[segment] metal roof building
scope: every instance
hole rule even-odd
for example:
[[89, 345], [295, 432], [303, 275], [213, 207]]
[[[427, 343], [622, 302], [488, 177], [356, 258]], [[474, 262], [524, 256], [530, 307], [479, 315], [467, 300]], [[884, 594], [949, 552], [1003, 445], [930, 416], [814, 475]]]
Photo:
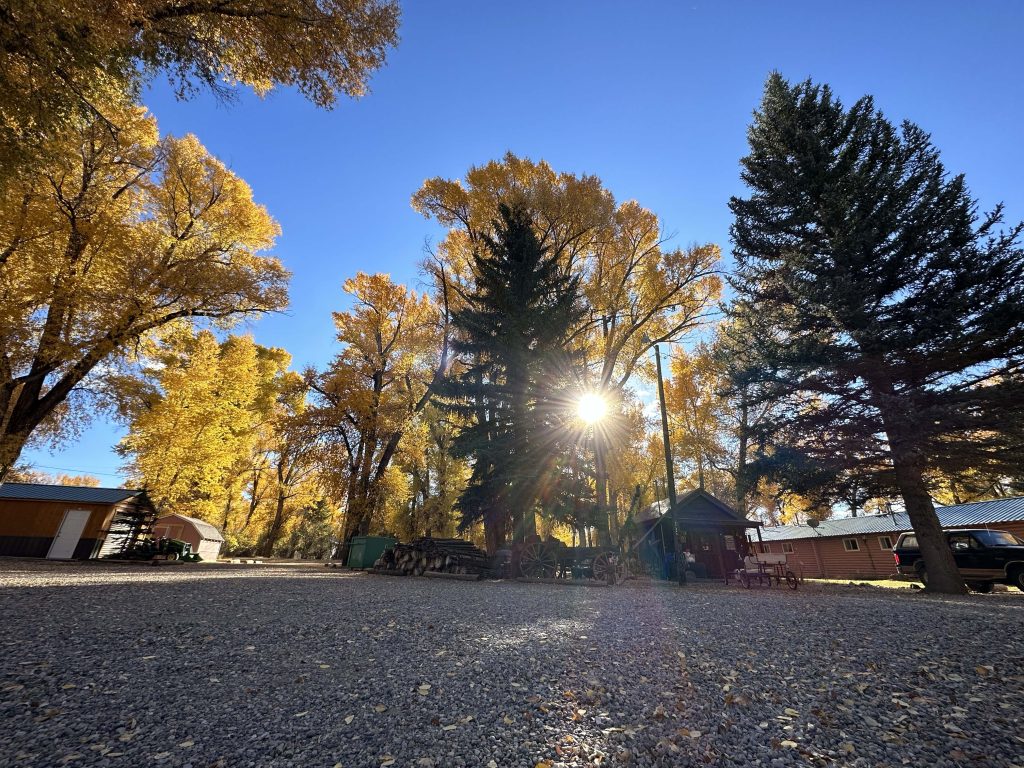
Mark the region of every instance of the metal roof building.
[[0, 499], [35, 501], [64, 502], [92, 504], [115, 504], [142, 494], [141, 490], [79, 486], [70, 486], [10, 482], [0, 484]]
[[55, 559], [83, 559], [118, 554], [134, 543], [138, 537], [146, 534], [155, 516], [155, 509], [144, 490], [8, 482], [0, 484], [0, 556], [45, 557]]
[[[873, 515], [821, 521], [816, 528], [806, 525], [797, 525], [765, 527], [760, 530], [764, 541], [786, 541], [811, 538], [844, 537], [872, 534], [898, 533], [913, 530], [908, 516], [904, 511], [892, 514]], [[1024, 497], [1012, 497], [935, 508], [943, 528], [994, 526], [1007, 523], [1024, 522]]]
[[220, 531], [213, 525], [202, 520], [177, 513], [173, 513], [157, 519], [154, 525], [153, 532], [155, 536], [181, 540], [188, 542], [192, 547], [192, 552], [209, 561], [215, 561], [225, 540]]

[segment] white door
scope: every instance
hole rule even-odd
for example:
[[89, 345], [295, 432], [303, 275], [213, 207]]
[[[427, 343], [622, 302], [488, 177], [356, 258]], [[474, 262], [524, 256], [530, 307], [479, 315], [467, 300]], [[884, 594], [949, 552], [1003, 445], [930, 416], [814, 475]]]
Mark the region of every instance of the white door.
[[47, 559], [71, 559], [91, 514], [88, 510], [68, 510], [65, 514], [64, 518], [47, 554]]

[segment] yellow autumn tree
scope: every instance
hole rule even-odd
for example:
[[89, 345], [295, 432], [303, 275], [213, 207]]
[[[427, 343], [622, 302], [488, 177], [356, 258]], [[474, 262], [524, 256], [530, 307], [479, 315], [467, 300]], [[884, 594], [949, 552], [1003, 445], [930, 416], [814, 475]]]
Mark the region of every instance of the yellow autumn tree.
[[155, 121], [141, 109], [121, 100], [110, 107], [120, 128], [115, 132], [101, 119], [76, 120], [71, 127], [48, 140], [45, 166], [37, 173], [0, 187], [0, 480], [14, 464], [30, 437], [65, 409], [73, 392], [103, 390], [103, 381], [140, 340], [161, 327], [202, 318], [225, 325], [241, 318], [285, 307], [287, 273], [278, 260], [264, 254], [278, 234], [278, 226], [263, 207], [254, 202], [249, 186], [208, 153], [194, 136], [159, 138]]
[[149, 383], [146, 391], [136, 394], [132, 402], [124, 405], [129, 415], [129, 432], [117, 448], [128, 460], [126, 467], [134, 484], [146, 488], [160, 511], [178, 512], [199, 517], [232, 532], [233, 480], [240, 457], [251, 457], [274, 402], [274, 389], [289, 361], [284, 351], [259, 347], [250, 336], [230, 336], [221, 343], [209, 330], [194, 335], [184, 329], [153, 348], [143, 372]]
[[353, 298], [353, 308], [333, 315], [342, 349], [325, 371], [309, 373], [309, 381], [318, 401], [309, 414], [319, 434], [334, 446], [336, 460], [326, 471], [335, 481], [334, 492], [345, 499], [345, 536], [368, 531], [374, 516], [381, 517], [385, 481], [397, 482], [388, 474], [403, 437], [430, 399], [430, 387], [444, 371], [444, 323], [441, 311], [430, 299], [393, 282], [387, 274], [360, 274], [344, 283], [344, 290]]
[[724, 385], [723, 374], [707, 344], [699, 344], [690, 351], [678, 349], [672, 356], [670, 365], [671, 377], [665, 384], [666, 407], [669, 414], [670, 433], [674, 457], [682, 470], [680, 478], [691, 487], [705, 487], [712, 493], [724, 499], [732, 498], [734, 493], [732, 478], [728, 477], [726, 467], [731, 463], [726, 443], [728, 428], [726, 412], [729, 406], [722, 392]]
[[369, 75], [384, 63], [387, 50], [397, 42], [398, 4], [392, 0], [200, 0], [184, 3], [173, 0], [111, 0], [101, 3], [67, 2], [63, 0], [15, 0], [0, 7], [0, 176], [47, 156], [46, 137], [82, 118], [97, 118], [113, 132], [124, 126], [120, 112], [108, 106], [111, 93], [133, 99], [158, 71], [166, 75], [182, 98], [204, 86], [226, 99], [237, 85], [246, 85], [262, 95], [278, 84], [294, 86], [318, 106], [332, 107], [339, 94], [356, 97], [366, 92]]
[[[624, 416], [617, 405], [623, 401], [622, 392], [636, 374], [653, 375], [646, 360], [653, 344], [678, 339], [701, 326], [719, 296], [722, 284], [716, 273], [720, 252], [712, 243], [683, 249], [666, 247], [659, 217], [632, 200], [619, 204], [596, 176], [557, 172], [545, 162], [518, 157], [510, 152], [499, 160], [469, 169], [464, 179], [429, 178], [412, 197], [413, 208], [450, 229], [426, 266], [439, 295], [458, 294], [473, 282], [471, 254], [491, 227], [501, 203], [530, 210], [539, 239], [580, 278], [588, 312], [572, 339], [585, 353], [580, 388], [598, 391], [613, 407], [607, 417], [609, 423]], [[598, 441], [595, 473], [599, 507], [607, 508], [607, 445]]]

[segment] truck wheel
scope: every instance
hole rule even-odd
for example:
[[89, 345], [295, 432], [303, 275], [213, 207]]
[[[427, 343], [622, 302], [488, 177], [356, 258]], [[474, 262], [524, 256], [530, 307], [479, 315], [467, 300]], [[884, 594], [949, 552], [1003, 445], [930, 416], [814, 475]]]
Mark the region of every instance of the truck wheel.
[[968, 582], [967, 585], [973, 591], [984, 594], [991, 593], [993, 590], [993, 582]]
[[1009, 584], [1024, 592], [1024, 568], [1018, 568], [1010, 573]]

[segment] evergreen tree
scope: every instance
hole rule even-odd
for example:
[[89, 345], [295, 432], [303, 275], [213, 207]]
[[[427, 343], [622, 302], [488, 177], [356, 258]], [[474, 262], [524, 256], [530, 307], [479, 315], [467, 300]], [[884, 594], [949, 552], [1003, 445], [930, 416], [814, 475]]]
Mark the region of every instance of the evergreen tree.
[[899, 492], [920, 543], [930, 589], [946, 592], [964, 591], [934, 510], [927, 478], [933, 473], [955, 474], [963, 468], [1009, 473], [1024, 463], [1024, 384], [1024, 253], [1020, 246], [1021, 224], [1002, 231], [1002, 208], [981, 216], [961, 176], [948, 176], [928, 135], [909, 122], [896, 129], [865, 96], [847, 111], [827, 87], [806, 82], [792, 86], [776, 73], [769, 78], [762, 104], [749, 131], [750, 154], [742, 160], [742, 178], [752, 191], [749, 197], [732, 199], [736, 303], [733, 311], [751, 325], [739, 377], [753, 384], [755, 401], [785, 404], [765, 430], [818, 466]]
[[456, 332], [453, 349], [466, 363], [441, 389], [446, 407], [462, 417], [466, 425], [452, 443], [456, 454], [472, 458], [472, 476], [459, 501], [463, 526], [483, 519], [491, 548], [511, 530], [517, 540], [536, 533], [535, 506], [542, 486], [555, 472], [560, 443], [566, 438], [567, 386], [573, 375], [573, 357], [568, 338], [581, 319], [578, 277], [570, 276], [561, 262], [536, 235], [530, 214], [522, 208], [513, 209], [502, 204], [491, 232], [481, 235], [482, 247], [474, 253], [474, 288], [465, 295], [465, 305], [454, 313], [451, 321]]

